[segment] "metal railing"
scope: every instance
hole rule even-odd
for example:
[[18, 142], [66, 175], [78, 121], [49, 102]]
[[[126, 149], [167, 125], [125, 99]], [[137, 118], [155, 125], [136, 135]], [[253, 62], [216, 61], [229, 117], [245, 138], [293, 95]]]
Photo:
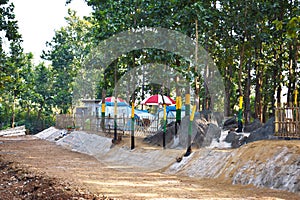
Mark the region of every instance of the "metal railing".
[[[56, 128], [63, 129], [67, 129], [71, 128], [73, 129], [87, 131], [96, 132], [102, 132], [109, 135], [114, 133], [115, 125], [115, 120], [113, 117], [109, 117], [101, 118], [102, 117], [83, 115], [76, 114], [74, 115], [56, 115]], [[139, 136], [143, 137], [155, 134], [157, 131], [161, 130], [162, 124], [162, 120], [159, 116], [150, 117], [137, 119], [134, 120], [134, 132], [135, 136]], [[116, 128], [118, 132], [124, 135], [131, 135], [131, 127], [132, 119], [129, 117], [124, 115], [116, 118]], [[175, 118], [169, 117], [167, 119], [168, 122], [175, 121]], [[104, 127], [102, 124], [104, 121]]]

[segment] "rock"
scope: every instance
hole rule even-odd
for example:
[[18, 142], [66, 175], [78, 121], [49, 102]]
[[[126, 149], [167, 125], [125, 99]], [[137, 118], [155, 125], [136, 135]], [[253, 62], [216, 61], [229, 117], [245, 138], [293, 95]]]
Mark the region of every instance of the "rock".
[[219, 139], [221, 135], [221, 130], [217, 125], [210, 123], [209, 122], [208, 127], [205, 134], [204, 140], [201, 146], [201, 147], [205, 147], [210, 145], [213, 139], [215, 139], [219, 140]]
[[[146, 137], [143, 141], [150, 144], [154, 145], [163, 146], [163, 137], [164, 131], [162, 130], [160, 130], [153, 135]], [[166, 131], [165, 140], [166, 138], [166, 145], [170, 143], [172, 141], [175, 134], [175, 122], [170, 122], [172, 123], [167, 124]]]
[[238, 148], [243, 145], [246, 144], [247, 137], [242, 135], [237, 135], [240, 137], [236, 138], [235, 137], [235, 141], [234, 139], [231, 144], [232, 148]]
[[177, 163], [178, 162], [181, 162], [182, 160], [182, 156], [180, 156], [176, 158]]
[[199, 129], [195, 136], [193, 140], [192, 141], [192, 145], [194, 148], [198, 148], [202, 147], [202, 145], [204, 142], [205, 134], [204, 136], [204, 131], [199, 131]]
[[[213, 139], [219, 139], [221, 135], [221, 129], [216, 125], [212, 123], [208, 123], [206, 119], [202, 116], [198, 114], [195, 119], [192, 123], [192, 133], [191, 140], [193, 148], [198, 148], [205, 147], [210, 145]], [[169, 148], [186, 148], [188, 144], [188, 129], [190, 122], [190, 117], [186, 115], [182, 120], [178, 130], [178, 134], [179, 135], [175, 136], [175, 122], [170, 123], [167, 127], [166, 140], [166, 146]], [[163, 131], [158, 131], [157, 133], [144, 139], [144, 142], [154, 145], [162, 146]]]
[[238, 134], [236, 132], [230, 131], [227, 135], [224, 141], [228, 143], [232, 143], [234, 141]]
[[224, 118], [224, 113], [218, 112], [214, 112], [213, 115], [213, 117], [216, 121], [218, 125], [218, 126], [222, 126], [222, 121]]
[[[221, 135], [221, 129], [216, 125], [212, 123], [208, 123], [205, 118], [198, 118], [197, 120], [196, 118], [192, 124], [192, 147], [194, 148], [198, 148], [205, 147], [210, 145], [213, 139], [219, 139]], [[182, 133], [180, 135], [180, 142], [179, 142], [183, 147], [187, 146], [187, 129], [189, 121], [185, 120], [182, 125], [186, 125], [181, 127], [183, 128], [178, 132]]]
[[275, 130], [274, 121], [274, 117], [273, 117], [269, 119], [262, 127], [257, 129], [250, 133], [250, 134], [246, 141], [247, 143], [256, 141], [261, 140], [269, 139], [270, 137], [274, 136], [274, 128]]
[[262, 127], [262, 124], [259, 119], [255, 119], [252, 123], [250, 123], [247, 125], [245, 125], [244, 130], [244, 132], [252, 132], [257, 129]]
[[209, 110], [203, 110], [197, 113], [201, 114], [200, 115], [200, 118], [205, 118], [207, 122], [208, 121], [209, 121], [211, 117], [212, 112]]
[[[192, 123], [192, 135], [191, 140], [192, 138], [192, 144], [193, 148], [200, 148], [204, 140], [205, 133], [208, 127], [207, 122], [205, 118], [199, 118], [200, 116], [198, 115]], [[178, 146], [185, 148], [187, 147], [188, 143], [188, 128], [189, 126], [190, 120], [189, 116], [187, 116], [182, 119], [181, 125], [178, 132], [179, 134], [179, 142]]]
[[223, 125], [221, 124], [224, 117], [224, 114], [220, 112], [213, 112], [209, 110], [203, 110], [195, 114], [195, 117], [202, 118], [203, 120], [203, 118], [207, 121], [211, 123], [214, 123], [218, 125], [219, 126]]
[[241, 134], [235, 133], [237, 132], [230, 131], [226, 137], [225, 140], [225, 142], [231, 143], [232, 148], [238, 148], [244, 144], [246, 143], [246, 138], [248, 137], [245, 137]]
[[236, 118], [235, 116], [225, 121], [223, 125], [223, 129], [225, 130], [229, 130], [235, 128], [237, 128], [238, 127]]

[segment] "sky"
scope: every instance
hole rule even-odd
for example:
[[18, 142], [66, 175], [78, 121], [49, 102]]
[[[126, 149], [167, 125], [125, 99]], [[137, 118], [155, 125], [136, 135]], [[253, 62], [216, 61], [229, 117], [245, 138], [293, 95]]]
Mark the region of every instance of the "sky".
[[10, 0], [15, 6], [15, 14], [18, 21], [19, 31], [22, 35], [23, 41], [23, 46], [25, 53], [32, 52], [34, 55], [34, 61], [37, 65], [41, 61], [40, 57], [42, 50], [46, 50], [46, 41], [51, 41], [54, 36], [55, 32], [54, 31], [59, 29], [66, 24], [64, 17], [66, 17], [68, 8], [70, 8], [76, 11], [78, 16], [86, 16], [91, 12], [91, 8], [87, 6], [84, 0], [72, 0], [72, 3], [65, 7], [66, 0]]

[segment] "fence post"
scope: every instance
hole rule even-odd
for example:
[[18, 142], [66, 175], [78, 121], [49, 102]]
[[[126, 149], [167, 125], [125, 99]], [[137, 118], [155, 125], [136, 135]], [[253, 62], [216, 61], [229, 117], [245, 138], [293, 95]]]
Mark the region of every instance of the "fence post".
[[238, 127], [237, 132], [242, 132], [243, 130], [242, 113], [243, 115], [243, 96], [240, 96], [239, 99], [239, 105], [238, 120]]
[[105, 113], [106, 107], [105, 109], [106, 104], [105, 106], [105, 99], [103, 103], [102, 101], [101, 110], [101, 125], [100, 125], [102, 129], [103, 132], [105, 132]]
[[[114, 134], [113, 143], [117, 143], [117, 138], [118, 140], [117, 135], [117, 99], [116, 99], [115, 98], [114, 107]], [[116, 97], [117, 98], [117, 95]]]
[[166, 144], [166, 129], [167, 119], [166, 108], [166, 104], [164, 104], [163, 107], [164, 111], [163, 109], [164, 116], [163, 114], [163, 147], [165, 150], [166, 146], [165, 148]]
[[192, 145], [192, 124], [193, 122], [196, 109], [196, 107], [198, 106], [194, 105], [192, 110], [192, 114], [190, 115], [190, 119], [188, 129], [188, 137], [187, 146], [187, 150], [184, 156], [186, 156], [186, 157], [190, 155], [192, 151], [191, 147]]
[[177, 96], [176, 99], [176, 114], [175, 129], [175, 135], [177, 138], [178, 130], [178, 125], [180, 125], [181, 121], [181, 106], [182, 108], [181, 101], [181, 96]]
[[284, 129], [285, 126], [284, 124], [285, 116], [284, 118], [285, 113], [285, 109], [279, 104], [279, 115], [280, 119], [279, 117], [280, 124], [279, 122], [280, 127], [279, 125], [280, 135], [284, 134], [283, 133]]
[[135, 148], [135, 144], [134, 129], [134, 104], [132, 101], [132, 105], [131, 118], [131, 149], [134, 149]]
[[156, 126], [157, 130], [155, 131], [158, 131], [160, 122], [159, 119], [159, 111], [158, 113], [158, 117], [157, 124], [157, 128]]
[[279, 131], [279, 109], [277, 103], [275, 106], [275, 123], [274, 121], [275, 125], [275, 135], [278, 135]]

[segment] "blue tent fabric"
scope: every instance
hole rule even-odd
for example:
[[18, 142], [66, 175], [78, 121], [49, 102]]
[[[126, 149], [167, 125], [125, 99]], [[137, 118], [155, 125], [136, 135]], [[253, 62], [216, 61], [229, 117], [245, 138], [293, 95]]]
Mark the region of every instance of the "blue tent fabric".
[[[176, 111], [176, 106], [167, 106], [166, 109], [167, 112], [172, 111]], [[181, 110], [184, 111], [185, 111], [185, 106], [182, 106]]]
[[[125, 117], [131, 117], [131, 113], [132, 107], [127, 104], [128, 103], [123, 102], [119, 102], [117, 103], [118, 111], [117, 109], [119, 117], [120, 116], [124, 116], [125, 113]], [[135, 109], [135, 118], [142, 118], [146, 117], [148, 118], [154, 116], [147, 111], [148, 110], [143, 110]], [[112, 116], [114, 115], [114, 102], [106, 102], [105, 104], [106, 106], [106, 108], [105, 113], [107, 117], [109, 115]], [[100, 108], [99, 111], [100, 112], [101, 112]]]
[[[117, 106], [128, 106], [128, 104], [124, 102], [119, 102], [118, 101]], [[108, 106], [114, 106], [114, 102], [105, 102], [105, 105]]]

